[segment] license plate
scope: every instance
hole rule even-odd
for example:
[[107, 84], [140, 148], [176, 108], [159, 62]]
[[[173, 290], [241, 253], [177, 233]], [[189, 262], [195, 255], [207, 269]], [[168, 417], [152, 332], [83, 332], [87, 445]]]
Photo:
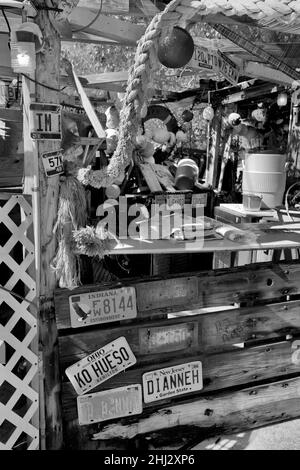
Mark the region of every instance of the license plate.
[[140, 384], [127, 386], [77, 397], [78, 420], [80, 425], [87, 425], [93, 423], [101, 422], [113, 419], [140, 414], [142, 413], [142, 392]]
[[171, 194], [166, 196], [166, 208], [169, 210], [173, 210], [179, 208], [183, 208], [185, 203], [185, 195], [183, 194]]
[[61, 140], [62, 135], [61, 126], [61, 105], [41, 103], [30, 103], [30, 110], [32, 119], [33, 127], [30, 134], [33, 140]]
[[104, 346], [80, 361], [67, 368], [65, 372], [77, 393], [81, 395], [89, 391], [95, 387], [128, 368], [136, 363], [136, 359], [125, 337], [120, 337]]
[[45, 172], [48, 177], [55, 176], [64, 173], [62, 155], [62, 150], [57, 151], [49, 152], [42, 154], [42, 160]]
[[206, 206], [207, 204], [207, 193], [202, 193], [198, 194], [193, 194], [192, 197], [192, 206], [201, 205]]
[[183, 323], [181, 324], [164, 326], [160, 327], [141, 328], [139, 331], [140, 341], [140, 352], [143, 354], [167, 352], [176, 351], [189, 348], [197, 344], [198, 328], [198, 323]]
[[203, 388], [202, 369], [202, 363], [198, 361], [182, 364], [170, 367], [149, 372], [143, 374], [143, 388], [144, 402], [148, 403], [200, 390]]
[[131, 287], [124, 287], [116, 289], [87, 293], [70, 296], [69, 299], [71, 326], [75, 328], [89, 325], [107, 323], [127, 319], [131, 319], [137, 317], [136, 296], [135, 288]]

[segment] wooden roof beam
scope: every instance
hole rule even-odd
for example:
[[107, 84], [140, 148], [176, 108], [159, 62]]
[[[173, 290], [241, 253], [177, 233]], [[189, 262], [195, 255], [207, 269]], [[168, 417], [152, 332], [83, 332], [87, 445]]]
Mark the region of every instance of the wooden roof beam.
[[[90, 28], [87, 28], [83, 31], [90, 34], [119, 42], [123, 44], [135, 46], [137, 42], [144, 33], [146, 27], [144, 26], [134, 24], [130, 22], [103, 15], [100, 15]], [[88, 8], [80, 8], [76, 7], [72, 12], [68, 19], [74, 33], [76, 34], [76, 30], [89, 24], [95, 17], [95, 13]]]

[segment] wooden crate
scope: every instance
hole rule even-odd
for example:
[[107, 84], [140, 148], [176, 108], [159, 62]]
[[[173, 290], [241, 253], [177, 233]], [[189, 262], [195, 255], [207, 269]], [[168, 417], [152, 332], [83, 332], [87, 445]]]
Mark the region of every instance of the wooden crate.
[[[299, 312], [300, 304], [300, 263], [294, 262], [277, 264], [265, 263], [241, 267], [157, 278], [122, 280], [122, 286], [135, 287], [138, 317], [130, 320], [79, 328], [71, 328], [69, 309], [69, 296], [121, 287], [120, 283], [86, 286], [70, 291], [66, 289], [57, 290], [55, 298], [57, 323], [59, 331], [60, 362], [62, 378], [62, 397], [66, 446], [73, 449], [128, 448], [130, 439], [135, 438], [155, 448], [180, 448], [187, 438], [203, 433], [207, 436], [212, 434], [241, 431], [300, 416], [298, 403], [300, 387], [300, 322]], [[203, 376], [203, 389], [147, 403], [142, 402], [142, 412], [136, 415], [82, 426], [78, 424], [77, 394], [64, 372], [66, 368], [123, 335], [126, 339], [137, 361], [135, 365], [107, 380], [93, 389], [92, 393], [143, 383], [143, 373], [201, 360]], [[191, 332], [190, 340], [151, 347], [147, 341], [150, 335], [166, 329], [170, 330], [184, 328]], [[236, 308], [237, 303], [252, 305]], [[162, 313], [167, 314], [167, 318], [161, 318]]]

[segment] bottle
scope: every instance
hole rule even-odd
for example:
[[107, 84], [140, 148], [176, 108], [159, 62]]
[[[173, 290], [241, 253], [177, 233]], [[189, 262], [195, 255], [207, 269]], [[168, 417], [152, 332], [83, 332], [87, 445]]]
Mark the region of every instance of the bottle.
[[235, 227], [222, 225], [224, 226], [220, 227], [219, 227], [215, 229], [216, 232], [225, 238], [231, 241], [242, 244], [253, 243], [257, 242], [257, 235], [251, 232], [242, 230]]

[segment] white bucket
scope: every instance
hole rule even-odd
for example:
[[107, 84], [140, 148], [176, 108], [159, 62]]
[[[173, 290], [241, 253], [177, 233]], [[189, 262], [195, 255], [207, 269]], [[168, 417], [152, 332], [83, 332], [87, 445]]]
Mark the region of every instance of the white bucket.
[[262, 209], [269, 208], [274, 208], [282, 204], [286, 181], [286, 154], [277, 154], [269, 152], [263, 152], [261, 153], [248, 153], [245, 157], [245, 161], [243, 175], [243, 182], [242, 187], [243, 193], [252, 194], [262, 194]]

